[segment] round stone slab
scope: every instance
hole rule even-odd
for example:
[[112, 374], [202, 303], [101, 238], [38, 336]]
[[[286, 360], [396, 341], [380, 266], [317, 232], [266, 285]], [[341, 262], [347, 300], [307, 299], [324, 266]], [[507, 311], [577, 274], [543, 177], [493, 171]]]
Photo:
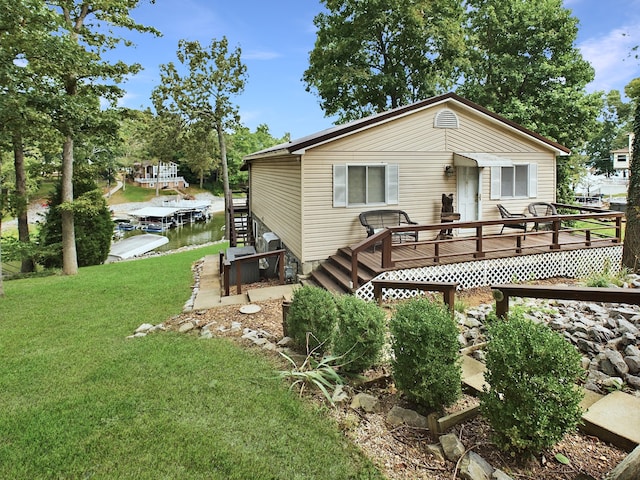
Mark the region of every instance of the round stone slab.
[[244, 314], [253, 314], [258, 312], [262, 309], [259, 305], [249, 304], [248, 305], [244, 305], [240, 307], [239, 311]]

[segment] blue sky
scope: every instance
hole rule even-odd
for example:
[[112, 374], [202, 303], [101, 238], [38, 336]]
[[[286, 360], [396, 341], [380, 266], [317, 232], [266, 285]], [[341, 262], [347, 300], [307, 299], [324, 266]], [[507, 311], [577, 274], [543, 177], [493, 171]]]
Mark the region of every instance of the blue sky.
[[[242, 123], [253, 130], [260, 124], [267, 124], [273, 136], [279, 137], [289, 132], [294, 139], [330, 127], [333, 119], [324, 117], [316, 96], [306, 91], [301, 78], [308, 64], [308, 56], [315, 42], [314, 16], [323, 8], [318, 0], [277, 0], [270, 2], [263, 0], [156, 0], [155, 6], [145, 2], [131, 14], [140, 23], [153, 26], [164, 34], [159, 39], [150, 35], [125, 34], [136, 43], [135, 47], [118, 49], [117, 58], [142, 63], [144, 70], [123, 85], [127, 93], [121, 102], [122, 107], [143, 108], [152, 105], [149, 98], [152, 90], [159, 82], [159, 65], [175, 60], [178, 39], [198, 40], [205, 46], [214, 38], [227, 37], [232, 48], [239, 46], [242, 50], [242, 59], [248, 69], [248, 80], [244, 93], [234, 99], [240, 110]], [[640, 0], [565, 0], [565, 4], [580, 21], [577, 46], [596, 71], [596, 80], [588, 86], [588, 91], [617, 89], [621, 91], [630, 80], [640, 76], [640, 60], [628, 57], [632, 47], [640, 44]]]

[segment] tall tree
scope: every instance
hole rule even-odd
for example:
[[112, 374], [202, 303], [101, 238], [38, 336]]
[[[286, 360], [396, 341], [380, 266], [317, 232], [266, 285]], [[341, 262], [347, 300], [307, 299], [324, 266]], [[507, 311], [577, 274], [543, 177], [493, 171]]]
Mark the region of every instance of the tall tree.
[[[231, 98], [241, 93], [244, 89], [246, 78], [246, 67], [241, 60], [241, 49], [237, 48], [230, 53], [227, 39], [224, 37], [220, 40], [213, 39], [207, 50], [196, 41], [179, 40], [177, 55], [180, 65], [180, 69], [172, 62], [161, 66], [161, 84], [151, 93], [154, 105], [159, 113], [165, 110], [182, 115], [188, 123], [203, 123], [216, 131], [222, 169], [225, 202], [230, 201], [230, 194], [225, 135], [226, 130], [239, 124], [239, 115], [237, 106], [233, 104]], [[228, 210], [226, 207], [226, 224], [229, 225]], [[226, 228], [227, 235], [231, 229]], [[180, 73], [186, 68], [186, 73]]]
[[[46, 80], [38, 75], [33, 68], [33, 60], [47, 56], [53, 45], [49, 41], [49, 33], [56, 30], [56, 15], [40, 0], [0, 0], [0, 9], [3, 13], [0, 23], [0, 129], [7, 134], [14, 159], [15, 181], [12, 209], [18, 219], [18, 241], [26, 246], [31, 242], [27, 214], [28, 206], [27, 183], [27, 171], [25, 167], [25, 145], [41, 136], [49, 120], [45, 113], [37, 111], [36, 106], [39, 102], [40, 92], [46, 88]], [[26, 273], [34, 270], [34, 262], [31, 256], [22, 256], [21, 272]]]
[[623, 257], [622, 261], [623, 265], [635, 272], [640, 271], [640, 97], [635, 98], [634, 136], [630, 169], [630, 177], [627, 200], [626, 221], [626, 227], [623, 251]]
[[131, 42], [113, 33], [116, 27], [135, 31], [157, 33], [155, 29], [138, 24], [130, 17], [129, 12], [139, 4], [139, 0], [50, 0], [49, 5], [60, 17], [60, 28], [50, 36], [63, 44], [50, 58], [40, 60], [41, 73], [52, 81], [47, 102], [53, 107], [55, 124], [63, 136], [62, 175], [61, 200], [63, 273], [68, 275], [77, 274], [78, 263], [74, 228], [73, 189], [74, 141], [87, 120], [91, 121], [99, 111], [99, 98], [114, 102], [122, 95], [122, 91], [117, 85], [128, 75], [140, 71], [140, 64], [127, 64], [120, 61], [112, 63], [103, 59], [102, 54], [122, 43], [127, 45]]
[[625, 146], [629, 143], [627, 138], [631, 127], [633, 110], [631, 104], [623, 102], [619, 91], [613, 90], [604, 96], [604, 106], [592, 135], [586, 146], [585, 150], [586, 154], [589, 158], [589, 163], [596, 168], [598, 174], [602, 174], [609, 175], [614, 172], [613, 164], [610, 155], [612, 150]]
[[[468, 23], [469, 61], [459, 93], [477, 103], [574, 150], [581, 150], [594, 127], [601, 105], [599, 93], [586, 94], [585, 86], [594, 79], [594, 70], [575, 47], [578, 20], [562, 4], [562, 0], [468, 0]], [[558, 181], [567, 178], [563, 159], [558, 161]], [[559, 198], [567, 190], [564, 184], [560, 184]]]
[[599, 93], [586, 94], [585, 86], [594, 79], [594, 71], [575, 46], [578, 20], [562, 4], [562, 0], [469, 0], [469, 21], [468, 40], [470, 44], [468, 69], [465, 73], [464, 82], [458, 90], [460, 94], [572, 149], [583, 144], [593, 126], [601, 105]]
[[454, 0], [370, 0], [365, 2], [357, 0], [322, 0], [328, 11], [317, 15], [314, 20], [317, 30], [317, 38], [309, 60], [310, 67], [302, 75], [308, 91], [316, 91], [326, 115], [338, 115], [340, 123], [416, 101], [450, 89], [459, 75], [458, 70], [464, 63], [463, 53], [465, 49], [462, 28], [464, 12], [462, 2]]

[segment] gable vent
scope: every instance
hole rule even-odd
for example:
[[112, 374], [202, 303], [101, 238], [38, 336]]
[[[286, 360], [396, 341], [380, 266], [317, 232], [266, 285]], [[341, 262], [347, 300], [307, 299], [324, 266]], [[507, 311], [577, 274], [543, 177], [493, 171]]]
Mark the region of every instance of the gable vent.
[[452, 111], [448, 109], [443, 109], [438, 112], [435, 117], [434, 122], [434, 128], [459, 128], [459, 124], [457, 115]]

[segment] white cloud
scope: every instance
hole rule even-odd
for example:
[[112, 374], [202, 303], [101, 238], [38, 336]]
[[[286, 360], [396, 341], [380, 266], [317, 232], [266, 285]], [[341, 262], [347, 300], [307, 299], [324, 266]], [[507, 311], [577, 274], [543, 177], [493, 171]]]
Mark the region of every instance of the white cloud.
[[632, 54], [632, 48], [640, 44], [640, 21], [617, 28], [603, 36], [587, 39], [578, 46], [584, 58], [591, 63], [596, 72], [595, 79], [589, 86], [590, 91], [601, 90], [608, 91], [614, 89], [623, 91], [625, 85], [634, 78], [640, 76], [640, 62]]
[[242, 59], [253, 60], [270, 60], [279, 58], [283, 55], [273, 51], [261, 51], [253, 50], [255, 51], [243, 52], [242, 55]]

